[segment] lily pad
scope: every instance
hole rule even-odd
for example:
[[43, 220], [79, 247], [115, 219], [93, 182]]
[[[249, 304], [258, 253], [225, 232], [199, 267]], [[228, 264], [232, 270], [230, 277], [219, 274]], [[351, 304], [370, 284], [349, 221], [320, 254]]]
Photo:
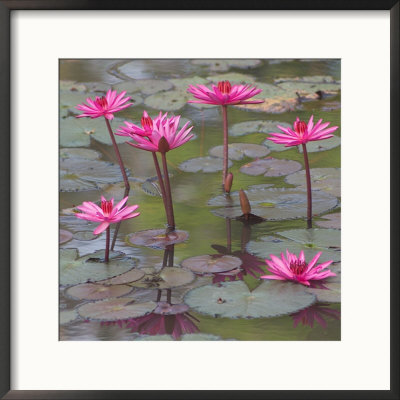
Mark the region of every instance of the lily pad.
[[329, 91], [338, 92], [340, 89], [340, 82], [336, 82], [331, 76], [304, 76], [306, 77], [288, 78], [281, 78], [275, 79], [275, 83], [281, 88], [294, 93], [299, 92], [297, 93], [305, 94], [314, 93], [318, 91]]
[[59, 321], [60, 325], [65, 325], [70, 323], [76, 320], [79, 316], [76, 310], [74, 309], [72, 310], [66, 310], [60, 311], [59, 316]]
[[327, 289], [308, 288], [307, 291], [308, 292], [313, 294], [317, 297], [317, 301], [321, 302], [334, 303], [340, 303], [341, 301], [341, 287], [340, 283], [327, 283], [323, 286]]
[[223, 59], [197, 59], [190, 62], [195, 65], [207, 66], [212, 71], [219, 72], [223, 72], [227, 71], [232, 67], [242, 69], [247, 69], [254, 68], [262, 64], [262, 60], [252, 59], [229, 59], [231, 60]]
[[[303, 108], [301, 103], [297, 97], [288, 97], [287, 92], [285, 94], [279, 97], [268, 98], [264, 98], [260, 95], [254, 96], [257, 98], [261, 98], [265, 101], [263, 103], [251, 104], [240, 104], [235, 107], [246, 110], [257, 112], [261, 112], [273, 114], [279, 114], [299, 110]], [[317, 95], [314, 96], [317, 97]]]
[[59, 243], [61, 244], [65, 243], [69, 241], [73, 238], [73, 236], [72, 232], [66, 230], [60, 229], [59, 236]]
[[102, 155], [100, 153], [94, 150], [83, 148], [61, 148], [60, 151], [60, 159], [76, 159], [95, 160], [99, 159]]
[[76, 285], [81, 283], [85, 283], [101, 281], [124, 273], [132, 269], [136, 265], [137, 260], [133, 258], [124, 257], [124, 254], [117, 252], [111, 252], [109, 263], [102, 262], [101, 259], [104, 259], [104, 251], [98, 251], [80, 258], [78, 258], [78, 253], [77, 249], [60, 249], [60, 285]]
[[207, 77], [207, 79], [215, 84], [219, 83], [218, 82], [227, 80], [231, 82], [233, 84], [250, 84], [252, 83], [256, 80], [253, 76], [245, 74], [232, 72], [230, 73], [226, 73], [215, 75], [214, 75]]
[[198, 76], [194, 76], [194, 77], [175, 79], [169, 79], [169, 83], [170, 82], [174, 85], [176, 89], [185, 92], [189, 97], [193, 96], [189, 93], [187, 93], [187, 88], [188, 90], [189, 85], [199, 85], [197, 84], [207, 85], [208, 81], [207, 80], [203, 78]]
[[333, 229], [324, 229], [313, 228], [309, 229], [295, 229], [278, 232], [278, 234], [291, 240], [295, 241], [304, 245], [308, 247], [314, 248], [315, 247], [340, 249], [341, 245], [341, 235], [340, 231]]
[[[266, 219], [271, 220], [293, 219], [306, 217], [307, 213], [307, 191], [288, 188], [271, 188], [257, 185], [254, 187], [251, 186], [245, 191], [250, 202], [251, 206], [251, 213]], [[230, 196], [220, 195], [209, 200], [208, 205], [213, 206], [220, 206], [224, 207], [213, 210], [215, 215], [227, 218], [239, 218], [243, 213], [240, 206], [239, 192], [232, 192]], [[329, 194], [322, 191], [315, 191], [313, 194], [313, 213], [317, 215], [332, 209], [337, 206], [337, 198]]]
[[[75, 191], [79, 191], [94, 190], [102, 188], [104, 185], [118, 182], [123, 180], [119, 166], [108, 162], [97, 160], [73, 159], [60, 159], [60, 191], [64, 191], [68, 192]], [[129, 176], [129, 171], [126, 172]]]
[[273, 121], [269, 120], [269, 121], [258, 120], [256, 121], [249, 121], [237, 123], [232, 126], [229, 130], [229, 136], [241, 136], [253, 133], [268, 133], [277, 132], [280, 130], [277, 128], [277, 124], [283, 127], [290, 127], [291, 125], [285, 122]]
[[195, 275], [190, 271], [182, 268], [176, 267], [165, 267], [159, 273], [157, 272], [145, 275], [143, 279], [139, 281], [131, 283], [130, 286], [142, 288], [167, 289], [182, 286], [192, 282], [195, 278]]
[[[185, 161], [179, 165], [180, 169], [185, 172], [199, 172], [199, 171], [207, 173], [211, 173], [223, 170], [223, 163], [221, 158], [215, 157], [205, 156], [207, 157], [201, 157], [192, 159]], [[228, 168], [232, 167], [232, 161], [228, 160]]]
[[[264, 146], [250, 143], [234, 143], [228, 145], [228, 158], [232, 160], [241, 160], [245, 157], [256, 158], [266, 156], [271, 151]], [[217, 146], [209, 150], [210, 156], [216, 157], [223, 158], [223, 146]]]
[[[90, 137], [104, 144], [112, 146], [112, 143], [104, 118], [97, 118], [93, 119], [89, 118], [83, 118], [70, 117], [60, 120], [60, 147], [87, 147], [90, 143]], [[123, 125], [124, 119], [118, 118], [114, 118], [111, 123], [111, 125], [114, 131], [121, 125]], [[127, 139], [125, 136], [114, 135], [115, 140], [119, 144], [125, 143]]]
[[109, 298], [114, 298], [123, 296], [127, 294], [133, 290], [130, 286], [122, 285], [106, 285], [90, 283], [85, 284], [81, 284], [71, 287], [66, 290], [66, 295], [74, 299], [81, 300], [99, 300]]
[[101, 281], [102, 284], [107, 285], [119, 285], [134, 282], [139, 280], [143, 278], [145, 274], [144, 272], [139, 269], [135, 268], [134, 268], [129, 271], [113, 278], [105, 280], [106, 281]]
[[77, 81], [67, 80], [60, 80], [59, 83], [59, 87], [60, 91], [66, 90], [64, 91], [79, 92], [83, 92], [87, 91], [87, 87], [84, 84], [76, 82]]
[[186, 104], [189, 98], [189, 94], [181, 90], [172, 90], [170, 91], [157, 93], [152, 95], [148, 97], [144, 100], [145, 105], [157, 110], [171, 111], [175, 111], [183, 108]]
[[332, 261], [337, 262], [341, 260], [341, 253], [331, 248], [323, 248], [315, 246], [306, 246], [302, 243], [273, 236], [262, 236], [256, 241], [251, 241], [247, 244], [246, 248], [248, 252], [264, 259], [269, 258], [271, 253], [278, 256], [283, 252], [284, 254], [288, 249], [291, 253], [298, 254], [303, 250], [305, 255], [306, 261], [310, 261], [319, 251], [323, 251], [318, 261], [320, 263], [332, 260]]
[[147, 314], [153, 311], [156, 306], [155, 302], [136, 303], [129, 298], [120, 298], [116, 299], [109, 299], [88, 303], [85, 304], [78, 308], [79, 315], [88, 320], [107, 321], [111, 321], [122, 320], [139, 317]]
[[136, 92], [139, 92], [143, 94], [148, 95], [154, 94], [162, 91], [166, 91], [172, 88], [173, 84], [170, 82], [165, 80], [147, 79], [137, 79], [139, 80], [125, 81], [117, 84], [113, 86], [115, 90], [122, 90], [127, 91], [128, 94]]
[[251, 292], [243, 281], [236, 281], [234, 282], [225, 282], [221, 283], [217, 286], [209, 285], [194, 289], [187, 293], [185, 297], [185, 302], [192, 309], [197, 312], [218, 317], [229, 318], [262, 318], [273, 317], [292, 313], [310, 306], [315, 300], [315, 296], [305, 291], [305, 289], [299, 285], [288, 282], [264, 282]]
[[315, 224], [320, 227], [325, 228], [340, 229], [341, 227], [341, 213], [332, 213], [334, 214], [330, 214], [322, 216], [321, 218], [325, 219], [320, 221], [315, 221]]
[[[341, 197], [341, 179], [340, 181], [341, 172], [340, 168], [310, 168], [311, 182], [311, 186], [313, 190], [319, 189], [318, 190], [326, 192], [334, 196]], [[299, 188], [306, 188], [305, 171], [303, 170], [290, 175], [285, 178], [285, 182], [295, 185], [300, 185]]]
[[74, 238], [77, 240], [82, 241], [90, 241], [95, 239], [99, 236], [93, 234], [92, 231], [79, 231], [74, 234]]
[[156, 308], [153, 312], [156, 314], [167, 315], [174, 315], [183, 313], [189, 311], [189, 307], [185, 304], [170, 304], [166, 302], [158, 302]]
[[244, 165], [240, 168], [240, 172], [249, 175], [253, 176], [257, 176], [262, 175], [266, 177], [268, 176], [273, 177], [287, 175], [299, 171], [303, 166], [298, 162], [290, 160], [281, 159], [277, 159], [270, 157], [262, 159], [260, 159], [249, 163]]
[[[334, 148], [339, 146], [341, 143], [341, 141], [340, 137], [334, 135], [334, 136], [328, 139], [317, 141], [312, 141], [307, 143], [307, 152], [315, 152], [326, 151]], [[303, 151], [302, 146], [298, 146], [298, 149], [301, 154]]]
[[149, 247], [161, 249], [165, 249], [168, 245], [180, 243], [188, 239], [189, 235], [186, 231], [178, 230], [171, 232], [167, 235], [165, 233], [165, 229], [156, 229], [154, 230], [149, 230], [136, 232], [128, 235], [127, 240], [128, 244], [132, 244], [136, 245]]
[[229, 271], [239, 268], [241, 266], [242, 262], [240, 258], [227, 255], [221, 256], [202, 255], [189, 258], [181, 262], [182, 267], [189, 269], [195, 273], [200, 274], [217, 273]]

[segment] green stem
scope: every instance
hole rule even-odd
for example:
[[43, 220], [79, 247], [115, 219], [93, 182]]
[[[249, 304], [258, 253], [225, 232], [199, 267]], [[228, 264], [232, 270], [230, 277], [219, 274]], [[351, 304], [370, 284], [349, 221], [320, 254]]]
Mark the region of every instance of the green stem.
[[311, 181], [309, 163], [307, 150], [306, 145], [305, 143], [302, 144], [304, 160], [306, 176], [307, 192], [307, 218], [308, 226], [309, 228], [312, 220], [312, 198], [311, 185]]

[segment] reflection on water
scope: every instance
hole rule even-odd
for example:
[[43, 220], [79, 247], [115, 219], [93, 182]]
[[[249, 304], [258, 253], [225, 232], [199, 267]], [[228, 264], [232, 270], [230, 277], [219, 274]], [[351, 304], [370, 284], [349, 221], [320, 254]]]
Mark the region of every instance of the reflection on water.
[[[84, 318], [79, 311], [80, 307], [93, 301], [73, 299], [67, 292], [66, 287], [60, 286], [60, 340], [340, 340], [340, 303], [324, 303], [314, 300], [312, 306], [293, 305], [293, 311], [269, 318], [228, 318], [197, 312], [185, 305], [185, 296], [197, 288], [213, 285], [217, 288], [241, 281], [246, 287], [245, 298], [249, 303], [244, 307], [243, 299], [215, 297], [215, 307], [238, 306], [251, 310], [252, 293], [259, 293], [254, 297], [263, 299], [261, 275], [266, 275], [265, 260], [249, 252], [249, 242], [261, 242], [266, 238], [263, 255], [270, 246], [282, 243], [306, 247], [310, 253], [314, 247], [330, 252], [337, 243], [324, 242], [321, 234], [314, 243], [288, 240], [279, 234], [291, 230], [303, 230], [307, 227], [305, 219], [250, 220], [220, 217], [211, 212], [217, 207], [207, 205], [209, 200], [221, 194], [220, 172], [184, 172], [178, 167], [182, 162], [209, 155], [209, 150], [222, 144], [221, 114], [218, 107], [199, 108], [192, 105], [187, 105], [174, 112], [192, 121], [196, 138], [167, 155], [177, 228], [188, 233], [188, 238], [182, 242], [161, 247], [134, 244], [129, 238], [136, 232], [165, 229], [165, 216], [162, 200], [150, 183], [154, 182], [155, 172], [151, 154], [124, 144], [118, 145], [125, 165], [129, 169], [131, 189], [128, 202], [140, 205], [141, 216], [132, 221], [121, 222], [114, 249], [136, 259], [136, 266], [145, 276], [138, 281], [123, 283], [133, 289], [121, 298], [127, 300], [118, 305], [126, 314], [139, 312], [131, 305], [152, 304], [150, 312], [120, 319], [96, 317]], [[218, 66], [196, 64], [186, 60], [61, 60], [60, 65], [60, 76], [63, 81], [83, 82], [87, 90], [80, 94], [84, 102], [87, 93], [100, 93], [112, 85], [121, 85], [139, 80], [148, 80], [152, 90], [132, 89], [135, 96], [145, 102], [149, 91], [156, 90], [158, 80], [176, 80], [175, 85], [187, 85], [182, 79], [205, 79], [216, 74], [233, 72], [251, 77], [253, 82], [272, 84], [279, 78], [313, 77], [330, 76], [335, 80], [340, 80], [340, 63], [336, 60], [265, 60], [259, 65], [245, 69], [228, 65]], [[123, 184], [114, 183], [97, 190], [60, 193], [60, 228], [72, 233], [72, 238], [67, 234], [61, 248], [78, 250], [81, 257], [105, 248], [105, 234], [94, 237], [91, 233], [94, 227], [75, 218], [71, 209], [85, 201], [98, 201], [100, 194], [118, 199], [123, 197]], [[230, 127], [240, 122], [266, 120], [282, 123], [291, 123], [296, 115], [305, 120], [311, 114], [340, 125], [340, 92], [330, 98], [301, 103], [296, 111], [272, 114], [230, 107], [228, 115]], [[239, 171], [242, 166], [256, 159], [245, 156], [242, 160], [234, 160], [230, 171], [234, 176], [232, 193], [253, 185], [269, 184], [275, 187], [296, 187], [285, 181], [286, 176], [250, 176]], [[310, 168], [340, 168], [340, 146], [310, 153]], [[143, 102], [118, 114], [122, 119], [139, 122], [144, 109], [154, 116], [159, 112]], [[102, 161], [118, 164], [112, 147], [99, 141], [93, 136], [88, 147], [99, 152]], [[267, 133], [254, 131], [242, 136], [230, 136], [230, 142], [264, 144]], [[272, 158], [299, 161], [302, 166], [303, 155], [295, 148], [283, 151], [271, 149]], [[64, 95], [72, 93], [79, 96], [81, 87], [69, 82], [71, 89], [61, 91], [61, 104]], [[340, 228], [340, 197], [334, 212], [339, 218], [334, 228]], [[331, 287], [323, 282], [313, 287], [329, 291]], [[62, 118], [73, 118], [74, 113], [69, 107]], [[316, 217], [313, 228], [327, 219]], [[340, 263], [334, 263], [336, 270], [340, 272]], [[272, 203], [264, 203], [262, 207], [273, 207]], [[213, 68], [227, 68], [224, 73]], [[181, 90], [179, 86], [171, 86], [172, 90]], [[113, 130], [119, 127], [112, 122]], [[283, 292], [290, 286], [282, 286]], [[337, 285], [340, 280], [331, 280]]]

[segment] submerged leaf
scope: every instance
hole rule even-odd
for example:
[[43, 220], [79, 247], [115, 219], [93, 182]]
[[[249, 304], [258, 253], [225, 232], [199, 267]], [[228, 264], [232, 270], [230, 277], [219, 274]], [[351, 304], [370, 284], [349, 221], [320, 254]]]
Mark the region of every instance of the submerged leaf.
[[315, 301], [315, 297], [306, 291], [302, 285], [286, 282], [273, 282], [267, 281], [262, 283], [254, 290], [251, 293], [245, 283], [241, 281], [223, 282], [217, 286], [213, 285], [203, 286], [192, 290], [186, 294], [185, 301], [194, 311], [209, 315], [227, 318], [262, 318], [273, 317], [292, 313], [309, 306]]

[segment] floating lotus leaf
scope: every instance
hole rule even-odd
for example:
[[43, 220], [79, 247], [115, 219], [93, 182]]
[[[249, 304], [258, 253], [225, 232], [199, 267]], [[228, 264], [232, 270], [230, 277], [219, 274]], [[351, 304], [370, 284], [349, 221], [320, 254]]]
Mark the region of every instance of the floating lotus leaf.
[[236, 68], [245, 69], [254, 68], [260, 65], [263, 62], [260, 60], [252, 59], [248, 60], [242, 59], [233, 60], [219, 59], [197, 59], [190, 62], [195, 65], [208, 66], [211, 71], [219, 72], [223, 72], [227, 71], [232, 67]]
[[229, 130], [229, 136], [241, 136], [253, 133], [265, 133], [278, 132], [277, 124], [284, 127], [290, 127], [291, 125], [284, 122], [272, 121], [266, 121], [259, 120], [255, 121], [249, 121], [237, 123], [232, 126]]
[[171, 111], [175, 111], [180, 109], [185, 106], [189, 98], [189, 94], [181, 90], [172, 90], [170, 91], [157, 93], [150, 96], [145, 99], [145, 105], [157, 110]]
[[295, 229], [278, 232], [279, 236], [280, 235], [309, 247], [332, 248], [341, 248], [341, 235], [340, 231], [333, 229], [323, 229], [313, 228], [311, 229]]
[[256, 80], [253, 76], [245, 74], [232, 72], [230, 73], [226, 73], [215, 75], [214, 75], [207, 77], [208, 80], [215, 84], [216, 84], [220, 81], [224, 81], [227, 80], [231, 82], [233, 84], [250, 84], [252, 83]]
[[324, 284], [325, 286], [325, 282], [332, 283], [340, 283], [341, 281], [341, 264], [340, 262], [336, 262], [336, 263], [329, 265], [328, 269], [332, 272], [336, 274], [336, 276], [329, 277], [324, 280]]
[[[185, 334], [180, 337], [181, 342], [182, 341], [209, 341], [222, 340], [221, 337], [210, 334], [200, 333], [194, 333], [192, 334]], [[151, 335], [141, 336], [137, 338], [135, 338], [135, 340], [142, 341], [174, 341], [175, 339], [170, 335], [164, 334], [166, 335]]]
[[282, 239], [272, 236], [262, 236], [256, 241], [250, 241], [246, 247], [247, 251], [252, 254], [264, 259], [269, 258], [271, 253], [279, 257], [282, 252], [286, 255], [286, 250], [298, 255], [303, 250], [305, 255], [306, 261], [310, 261], [318, 252], [323, 251], [318, 261], [320, 263], [332, 260], [332, 261], [336, 262], [340, 261], [341, 255], [340, 251], [328, 248], [323, 248], [315, 246], [313, 247], [307, 246], [303, 243], [295, 242], [291, 240]]
[[134, 268], [129, 271], [113, 278], [103, 281], [100, 283], [107, 285], [120, 285], [122, 284], [134, 282], [139, 280], [144, 277], [145, 273], [141, 270], [136, 268]]
[[80, 258], [78, 258], [78, 253], [77, 249], [60, 249], [60, 285], [76, 285], [81, 283], [85, 283], [101, 281], [124, 273], [132, 269], [136, 265], [137, 260], [132, 258], [124, 257], [124, 254], [117, 252], [110, 252], [110, 258], [108, 263], [101, 262], [101, 259], [104, 259], [104, 251], [98, 251]]
[[[206, 173], [210, 173], [223, 170], [223, 162], [221, 158], [215, 157], [205, 156], [207, 157], [201, 157], [192, 159], [185, 161], [178, 166], [182, 171], [189, 172], [197, 172], [201, 171]], [[232, 162], [228, 159], [228, 168], [232, 166]]]
[[74, 108], [79, 104], [81, 104], [86, 101], [86, 98], [91, 97], [96, 97], [96, 94], [92, 93], [84, 93], [79, 91], [65, 90], [61, 89], [60, 92], [59, 96], [60, 102], [60, 107], [70, 109], [68, 110], [72, 111], [77, 114], [82, 112]]
[[279, 152], [289, 150], [293, 148], [294, 147], [285, 147], [285, 145], [283, 144], [278, 144], [273, 142], [273, 141], [267, 139], [261, 144], [263, 145], [267, 147], [268, 147], [269, 150], [273, 152]]
[[329, 91], [338, 92], [340, 89], [340, 82], [336, 82], [331, 76], [307, 76], [309, 77], [291, 78], [281, 78], [275, 79], [275, 83], [281, 88], [294, 93], [314, 93], [318, 91]]
[[[337, 147], [341, 144], [341, 140], [338, 136], [334, 136], [328, 139], [317, 141], [312, 141], [307, 143], [307, 152], [317, 152], [329, 150], [333, 148]], [[301, 154], [303, 151], [302, 146], [298, 146], [298, 149]]]
[[92, 232], [98, 224], [93, 222], [80, 219], [75, 216], [75, 212], [71, 215], [61, 215], [59, 219], [60, 223], [61, 224], [73, 232], [84, 231]]
[[92, 231], [80, 231], [74, 234], [74, 238], [80, 241], [90, 241], [95, 239], [99, 236], [93, 234]]
[[[232, 160], [241, 160], [245, 157], [255, 158], [262, 157], [266, 156], [270, 151], [265, 146], [249, 143], [234, 143], [228, 145], [228, 158]], [[223, 146], [217, 146], [209, 150], [210, 156], [216, 157], [223, 158]]]
[[60, 158], [63, 159], [76, 159], [95, 160], [99, 159], [102, 155], [100, 153], [94, 150], [83, 148], [61, 148], [60, 151]]
[[341, 301], [341, 287], [340, 283], [327, 283], [323, 285], [328, 289], [310, 289], [312, 288], [307, 289], [308, 292], [313, 294], [317, 297], [317, 301], [321, 302], [334, 303], [340, 303]]
[[76, 82], [77, 81], [67, 80], [60, 80], [59, 83], [59, 87], [60, 91], [64, 91], [79, 92], [84, 92], [88, 89], [87, 88], [84, 84]]
[[[250, 186], [246, 193], [251, 205], [251, 213], [266, 219], [271, 220], [293, 219], [306, 217], [307, 213], [307, 191], [288, 188], [276, 188], [252, 187]], [[208, 205], [213, 206], [224, 206], [212, 211], [215, 215], [227, 218], [239, 218], [243, 213], [240, 206], [239, 192], [232, 192], [230, 196], [220, 195], [209, 200]], [[329, 194], [322, 191], [313, 191], [313, 214], [317, 215], [332, 209], [337, 205], [337, 198]]]
[[[340, 190], [341, 188], [341, 182], [340, 178], [341, 172], [340, 168], [310, 168], [311, 181], [311, 185], [313, 190], [317, 189], [331, 194], [340, 198], [341, 194]], [[301, 185], [301, 188], [305, 188], [305, 171], [303, 170], [290, 175], [285, 178], [285, 182], [295, 185]]]
[[321, 111], [329, 112], [332, 111], [337, 110], [341, 108], [341, 103], [336, 101], [334, 101], [332, 102], [326, 103], [325, 102], [323, 107], [321, 107]]
[[[255, 96], [259, 98], [263, 98], [264, 102], [256, 104], [244, 104], [238, 105], [235, 107], [247, 110], [257, 112], [262, 112], [266, 113], [277, 114], [289, 112], [301, 109], [303, 108], [301, 103], [297, 97], [298, 96], [289, 98], [287, 93], [285, 91], [285, 94], [279, 97], [269, 98], [264, 98], [260, 95]], [[316, 98], [319, 96], [315, 95], [312, 99]]]
[[84, 319], [103, 321], [111, 321], [122, 320], [139, 317], [147, 314], [153, 311], [156, 306], [156, 302], [135, 303], [131, 298], [119, 298], [117, 299], [110, 299], [102, 300], [85, 304], [78, 308], [79, 313]]
[[154, 230], [149, 230], [136, 232], [128, 235], [127, 240], [128, 244], [131, 244], [143, 246], [156, 248], [160, 249], [164, 249], [168, 245], [180, 243], [188, 239], [189, 235], [186, 231], [178, 230], [171, 232], [167, 235], [165, 233], [165, 229], [156, 229]]
[[241, 258], [226, 255], [221, 257], [218, 256], [204, 255], [188, 258], [181, 262], [182, 267], [189, 269], [197, 274], [217, 273], [229, 271], [239, 268], [243, 262], [239, 259]]
[[156, 308], [153, 312], [156, 314], [169, 315], [174, 315], [183, 313], [188, 311], [189, 307], [185, 304], [170, 304], [166, 302], [158, 302]]
[[68, 310], [60, 311], [59, 316], [59, 321], [60, 325], [65, 325], [70, 323], [76, 320], [79, 316], [76, 310], [74, 309], [72, 310]]
[[[98, 160], [72, 159], [60, 159], [60, 191], [81, 191], [99, 189], [103, 185], [118, 182], [123, 179], [119, 166], [111, 163]], [[129, 176], [129, 171], [126, 172]]]
[[127, 91], [128, 94], [136, 92], [141, 92], [142, 94], [149, 95], [157, 93], [161, 91], [166, 91], [172, 88], [173, 84], [170, 82], [165, 80], [145, 79], [137, 79], [139, 80], [125, 81], [112, 86], [116, 90], [123, 91], [121, 90]]
[[[169, 79], [169, 83], [170, 81], [177, 89], [182, 91], [186, 93], [189, 86], [190, 85], [199, 85], [197, 84], [207, 85], [208, 81], [207, 80], [203, 78], [198, 76], [193, 76], [195, 77], [176, 79]], [[193, 97], [192, 96], [189, 92], [188, 95], [189, 97]]]
[[254, 97], [254, 98], [259, 99], [270, 99], [268, 100], [275, 98], [285, 98], [289, 99], [294, 97], [293, 96], [291, 92], [288, 92], [277, 85], [269, 84], [268, 83], [254, 82], [253, 85], [262, 90], [262, 92], [255, 96]]
[[194, 311], [209, 315], [228, 318], [260, 318], [273, 317], [292, 313], [310, 306], [315, 300], [315, 296], [306, 292], [305, 288], [301, 285], [288, 282], [275, 282], [267, 281], [262, 283], [254, 290], [250, 292], [246, 284], [240, 280], [233, 282], [223, 282], [217, 286], [213, 285], [208, 285], [194, 289], [187, 293], [185, 297], [185, 302]]
[[67, 295], [74, 299], [81, 300], [99, 300], [109, 298], [114, 298], [123, 296], [127, 294], [133, 290], [130, 286], [122, 285], [106, 285], [90, 283], [86, 284], [81, 284], [71, 287], [66, 290], [66, 295]]
[[341, 213], [334, 213], [332, 214], [328, 214], [321, 217], [325, 220], [319, 221], [315, 221], [315, 224], [320, 227], [325, 228], [340, 229], [341, 227]]
[[[93, 119], [89, 118], [83, 118], [70, 117], [60, 120], [60, 147], [85, 147], [90, 145], [90, 137], [106, 145], [112, 145], [112, 143], [104, 118], [97, 118]], [[124, 119], [118, 118], [114, 118], [111, 123], [112, 128], [115, 132], [120, 125], [123, 125]], [[113, 135], [117, 143], [121, 144], [127, 141], [127, 138], [123, 136]]]
[[255, 176], [262, 175], [266, 177], [269, 176], [281, 176], [290, 174], [300, 170], [302, 167], [301, 163], [295, 161], [282, 159], [277, 159], [270, 157], [262, 159], [260, 159], [249, 163], [244, 165], [240, 168], [240, 172], [250, 175]]
[[195, 275], [190, 271], [182, 268], [176, 267], [164, 267], [160, 273], [155, 272], [146, 275], [142, 280], [129, 284], [134, 287], [146, 288], [161, 289], [167, 289], [182, 286], [187, 284], [191, 282], [195, 279]]
[[59, 243], [62, 244], [67, 242], [73, 238], [73, 234], [69, 231], [61, 229], [60, 228], [59, 237]]

